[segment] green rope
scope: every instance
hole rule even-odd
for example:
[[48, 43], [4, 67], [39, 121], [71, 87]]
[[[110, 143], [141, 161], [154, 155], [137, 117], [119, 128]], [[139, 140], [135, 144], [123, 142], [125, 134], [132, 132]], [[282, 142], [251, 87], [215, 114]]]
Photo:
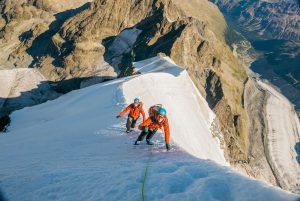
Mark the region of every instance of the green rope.
[[144, 176], [142, 186], [142, 201], [145, 201], [145, 193], [144, 193], [146, 181], [147, 181], [148, 171], [148, 170], [150, 166], [151, 160], [153, 155], [152, 151], [154, 146], [156, 146], [154, 145], [156, 144], [152, 145], [151, 150], [149, 155], [148, 160], [145, 167]]

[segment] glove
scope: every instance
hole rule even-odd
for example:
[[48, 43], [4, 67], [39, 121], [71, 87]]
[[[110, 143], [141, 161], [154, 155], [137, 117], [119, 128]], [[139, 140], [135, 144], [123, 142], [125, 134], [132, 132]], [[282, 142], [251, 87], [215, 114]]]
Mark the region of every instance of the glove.
[[120, 118], [120, 115], [119, 115], [115, 118]]
[[166, 143], [166, 148], [169, 152], [170, 148], [170, 144], [168, 143]]

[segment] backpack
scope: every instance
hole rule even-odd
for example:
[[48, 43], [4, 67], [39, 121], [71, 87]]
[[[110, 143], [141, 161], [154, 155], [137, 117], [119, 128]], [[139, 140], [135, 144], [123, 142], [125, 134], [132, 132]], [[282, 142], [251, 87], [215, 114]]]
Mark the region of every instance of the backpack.
[[[136, 107], [140, 110], [141, 110], [143, 105], [143, 103], [141, 102], [138, 103], [140, 104]], [[134, 104], [133, 103], [129, 106], [133, 109], [134, 108]]]
[[151, 118], [156, 117], [156, 115], [157, 115], [159, 110], [162, 106], [162, 104], [157, 104], [152, 106], [151, 106], [148, 111], [150, 119]]

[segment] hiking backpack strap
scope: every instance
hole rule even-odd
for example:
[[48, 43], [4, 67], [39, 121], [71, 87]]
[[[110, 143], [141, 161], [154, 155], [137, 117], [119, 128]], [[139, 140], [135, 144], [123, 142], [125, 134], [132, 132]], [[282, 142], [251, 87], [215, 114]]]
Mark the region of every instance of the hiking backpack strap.
[[141, 101], [138, 106], [138, 109], [141, 110], [143, 105]]

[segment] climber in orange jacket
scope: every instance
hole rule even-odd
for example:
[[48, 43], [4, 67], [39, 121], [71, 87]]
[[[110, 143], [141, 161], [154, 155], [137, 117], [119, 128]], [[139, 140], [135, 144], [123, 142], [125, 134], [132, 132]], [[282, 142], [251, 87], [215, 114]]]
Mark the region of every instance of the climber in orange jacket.
[[[170, 150], [170, 143], [169, 145], [170, 139], [170, 131], [168, 122], [168, 118], [166, 116], [166, 111], [164, 108], [160, 107], [156, 113], [150, 114], [149, 118], [145, 120], [142, 124], [139, 125], [139, 129], [143, 131], [141, 133], [138, 137], [134, 144], [137, 145], [141, 144], [140, 143], [144, 138], [146, 135], [146, 141], [148, 145], [152, 145], [154, 144], [150, 141], [151, 139], [157, 131], [158, 129], [162, 129], [163, 128], [165, 135], [166, 150]], [[149, 114], [150, 112], [150, 111], [151, 107], [149, 110]], [[155, 107], [157, 106], [152, 106]]]
[[126, 107], [117, 117], [118, 118], [122, 117], [123, 116], [129, 111], [128, 117], [127, 120], [126, 128], [127, 128], [126, 132], [128, 133], [133, 130], [137, 121], [140, 116], [141, 113], [143, 118], [143, 123], [145, 120], [145, 113], [143, 109], [143, 105], [139, 98], [135, 98], [133, 103]]

